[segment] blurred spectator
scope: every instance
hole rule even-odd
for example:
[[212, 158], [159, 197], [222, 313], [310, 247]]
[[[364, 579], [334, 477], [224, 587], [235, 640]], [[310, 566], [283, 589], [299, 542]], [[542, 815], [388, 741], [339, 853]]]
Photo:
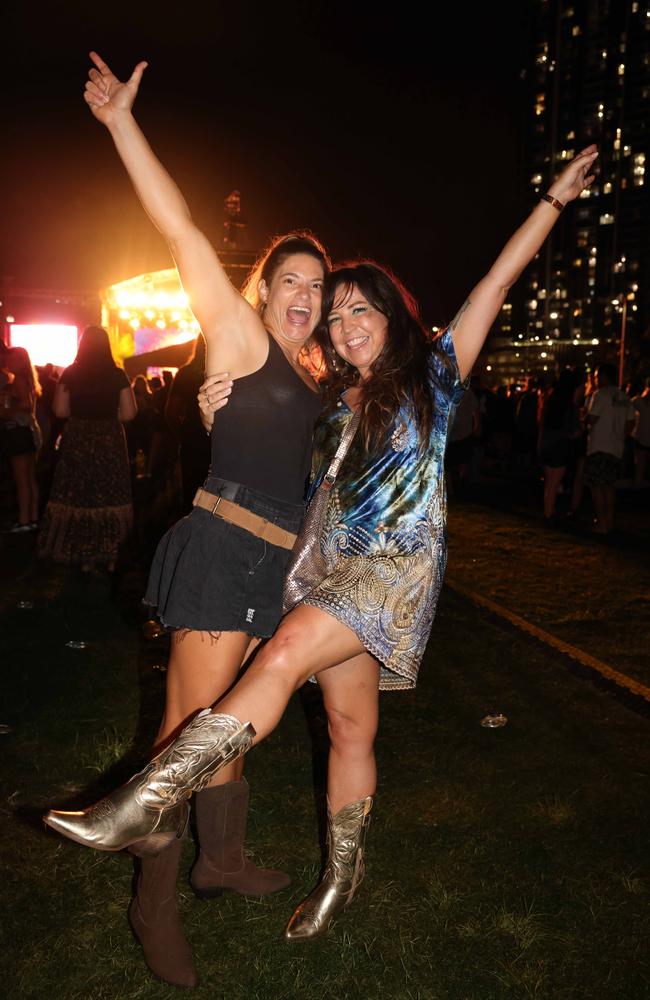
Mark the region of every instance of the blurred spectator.
[[181, 470], [183, 511], [189, 513], [197, 489], [203, 484], [209, 469], [211, 456], [210, 439], [202, 425], [197, 400], [198, 390], [205, 377], [206, 347], [203, 335], [198, 336], [192, 358], [177, 373], [168, 397], [165, 414], [168, 426], [179, 444], [179, 458]]
[[469, 470], [473, 443], [478, 436], [480, 424], [479, 413], [479, 401], [470, 386], [463, 395], [454, 415], [446, 455], [446, 466], [454, 476], [453, 482], [455, 486], [462, 487], [467, 485], [469, 478]]
[[492, 433], [492, 444], [500, 471], [504, 473], [508, 471], [509, 461], [511, 452], [515, 421], [515, 410], [516, 402], [514, 397], [509, 395], [507, 386], [501, 385], [497, 388], [491, 417]]
[[164, 379], [157, 375], [149, 378], [149, 386], [152, 391], [153, 412], [155, 416], [151, 441], [150, 452], [147, 465], [147, 474], [157, 481], [159, 486], [163, 485], [172, 471], [175, 464], [176, 448], [165, 419], [165, 409], [173, 375], [167, 370], [163, 370]]
[[645, 379], [645, 386], [643, 392], [633, 398], [632, 403], [635, 415], [635, 423], [632, 432], [634, 447], [634, 481], [635, 487], [640, 488], [646, 485], [646, 470], [648, 466], [648, 457], [650, 453], [650, 377]]
[[584, 490], [584, 471], [586, 459], [587, 440], [588, 436], [586, 423], [587, 399], [587, 386], [585, 373], [583, 369], [576, 369], [576, 386], [574, 392], [574, 402], [580, 425], [580, 432], [575, 442], [574, 464], [570, 508], [567, 516], [574, 516], [578, 511], [582, 502]]
[[9, 463], [16, 487], [18, 507], [18, 521], [8, 529], [12, 533], [21, 533], [37, 529], [39, 496], [36, 472], [36, 457], [42, 442], [42, 437], [35, 413], [36, 403], [41, 391], [40, 382], [25, 348], [17, 347], [4, 352], [5, 385], [0, 391], [0, 451]]
[[37, 368], [42, 393], [37, 402], [36, 415], [42, 433], [43, 443], [38, 462], [38, 472], [41, 488], [41, 496], [48, 497], [55, 464], [57, 456], [56, 444], [65, 424], [64, 420], [54, 415], [53, 408], [54, 395], [58, 381], [57, 369], [49, 363], [44, 366]]
[[129, 458], [138, 478], [151, 475], [153, 452], [153, 437], [158, 427], [159, 417], [154, 401], [153, 393], [145, 376], [141, 374], [135, 377], [132, 382], [132, 387], [137, 408], [137, 412], [133, 420], [127, 426], [126, 433]]
[[530, 471], [534, 467], [538, 441], [538, 381], [529, 375], [526, 380], [525, 384], [516, 401], [514, 436], [514, 445], [515, 459], [521, 471]]
[[544, 517], [547, 523], [552, 523], [557, 516], [556, 505], [558, 493], [568, 466], [572, 465], [576, 446], [581, 430], [578, 410], [575, 403], [576, 374], [566, 368], [560, 374], [556, 384], [550, 391], [543, 404], [540, 421], [539, 440], [539, 458], [544, 470], [544, 499], [543, 503]]
[[626, 436], [634, 425], [634, 409], [631, 402], [623, 391], [617, 387], [617, 371], [613, 364], [601, 364], [596, 371], [596, 390], [590, 398], [587, 415], [588, 435], [585, 481], [591, 489], [596, 516], [595, 533], [605, 535], [609, 533], [613, 526], [615, 499], [615, 484], [624, 450]]
[[39, 538], [39, 554], [59, 561], [80, 563], [82, 570], [89, 571], [99, 562], [113, 570], [121, 546], [128, 536], [132, 522], [131, 490], [125, 437], [121, 422], [133, 419], [137, 410], [133, 393], [125, 373], [113, 360], [107, 333], [102, 328], [90, 325], [83, 333], [74, 363], [64, 371], [55, 392], [53, 408], [56, 416], [69, 418], [64, 430], [50, 499], [46, 508]]

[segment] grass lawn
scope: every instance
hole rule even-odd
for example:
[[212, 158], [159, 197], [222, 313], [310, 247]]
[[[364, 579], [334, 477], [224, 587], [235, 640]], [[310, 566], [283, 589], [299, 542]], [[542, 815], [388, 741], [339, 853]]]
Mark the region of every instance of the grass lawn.
[[[180, 892], [183, 919], [202, 979], [196, 997], [259, 1000], [354, 997], [421, 1000], [640, 1000], [650, 997], [648, 828], [649, 721], [571, 673], [545, 650], [495, 624], [448, 591], [443, 596], [417, 692], [384, 694], [378, 747], [379, 793], [368, 839], [368, 873], [356, 899], [325, 939], [303, 946], [287, 946], [280, 935], [293, 907], [315, 882], [320, 864], [314, 782], [322, 794], [324, 734], [318, 695], [310, 685], [291, 705], [279, 729], [246, 763], [253, 793], [248, 846], [256, 859], [292, 872], [293, 887], [265, 901], [228, 896], [208, 903], [193, 899], [185, 879], [195, 853], [191, 840], [186, 844]], [[1, 971], [6, 996], [25, 998], [171, 998], [179, 993], [151, 978], [125, 922], [133, 875], [131, 858], [85, 850], [44, 831], [37, 818], [46, 805], [89, 801], [121, 780], [146, 753], [162, 704], [166, 640], [144, 640], [138, 606], [143, 574], [131, 570], [114, 596], [105, 581], [31, 563], [28, 539], [5, 542], [3, 565], [2, 656], [3, 718], [14, 730], [0, 737], [3, 887]], [[452, 512], [450, 572], [543, 626], [623, 669], [632, 668], [624, 652], [575, 573], [577, 556], [591, 559], [589, 543], [540, 574], [553, 540], [532, 527], [522, 546], [516, 519], [467, 507]], [[597, 595], [608, 593], [616, 613], [634, 607], [625, 568], [601, 556], [589, 574]], [[648, 629], [631, 615], [624, 622], [626, 641], [648, 648]], [[483, 729], [479, 721], [489, 711], [503, 711], [510, 721], [503, 729]], [[84, 651], [65, 647], [70, 638], [88, 641]], [[33, 610], [16, 608], [19, 600], [33, 600]], [[628, 573], [643, 573], [631, 558]]]

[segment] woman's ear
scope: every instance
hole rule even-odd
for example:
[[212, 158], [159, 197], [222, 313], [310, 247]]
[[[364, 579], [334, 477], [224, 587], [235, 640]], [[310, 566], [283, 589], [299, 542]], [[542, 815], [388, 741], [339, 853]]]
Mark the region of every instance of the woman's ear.
[[259, 299], [262, 304], [266, 305], [268, 298], [269, 293], [269, 289], [265, 279], [261, 279], [258, 283], [258, 291]]

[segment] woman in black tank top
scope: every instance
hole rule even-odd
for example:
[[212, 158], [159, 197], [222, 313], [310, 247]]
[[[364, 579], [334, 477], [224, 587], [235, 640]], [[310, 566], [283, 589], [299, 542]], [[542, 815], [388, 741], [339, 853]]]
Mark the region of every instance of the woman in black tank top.
[[[283, 580], [290, 551], [288, 539], [298, 531], [304, 508], [304, 492], [310, 466], [312, 429], [320, 408], [319, 388], [303, 363], [309, 360], [308, 344], [320, 319], [322, 287], [330, 263], [320, 242], [307, 232], [276, 239], [251, 272], [242, 294], [231, 284], [212, 246], [194, 223], [182, 195], [153, 153], [130, 111], [147, 64], [139, 63], [129, 81], [121, 83], [97, 54], [91, 53], [93, 63], [84, 97], [94, 116], [107, 128], [148, 215], [167, 240], [206, 341], [208, 372], [227, 371], [234, 385], [232, 405], [217, 417], [212, 434], [212, 466], [198, 505], [163, 537], [154, 556], [145, 601], [156, 606], [162, 622], [173, 631], [167, 675], [167, 699], [157, 742], [158, 750], [205, 704], [217, 701], [235, 680], [247, 656], [260, 638], [271, 636], [281, 617]], [[283, 888], [291, 881], [284, 873], [257, 869], [242, 851], [249, 792], [239, 764], [234, 763], [195, 799], [201, 851], [192, 874], [193, 889], [201, 896], [219, 895], [225, 889], [256, 896]], [[157, 976], [176, 985], [193, 986], [197, 973], [176, 912], [175, 889], [181, 841], [177, 840], [154, 860], [143, 858], [137, 893], [129, 912], [131, 926], [143, 947], [146, 962]], [[227, 511], [250, 527], [224, 519], [223, 512]]]
[[[381, 666], [398, 673], [389, 645], [402, 657], [405, 638], [418, 662], [431, 625], [444, 570], [444, 453], [453, 409], [509, 289], [540, 248], [566, 202], [576, 199], [595, 178], [590, 172], [598, 150], [590, 145], [571, 162], [509, 241], [485, 277], [477, 284], [436, 346], [432, 344], [409, 293], [388, 271], [368, 261], [337, 269], [329, 279], [325, 309], [330, 338], [325, 348], [331, 358], [330, 407], [319, 426], [336, 425], [325, 439], [318, 433], [322, 458], [316, 482], [318, 491], [323, 485], [325, 518], [317, 537], [324, 564], [248, 671], [214, 709], [200, 712], [161, 756], [110, 797], [80, 814], [54, 816], [51, 825], [82, 843], [108, 850], [131, 845], [140, 837], [152, 846], [178, 836], [187, 796], [275, 729], [293, 692], [314, 675], [323, 689], [331, 740], [328, 780], [328, 861], [318, 887], [300, 904], [285, 933], [288, 939], [306, 941], [324, 932], [336, 914], [350, 903], [364, 872], [364, 843], [376, 786], [374, 751]], [[335, 484], [337, 446], [357, 411], [360, 427]], [[310, 565], [311, 538], [301, 550]]]

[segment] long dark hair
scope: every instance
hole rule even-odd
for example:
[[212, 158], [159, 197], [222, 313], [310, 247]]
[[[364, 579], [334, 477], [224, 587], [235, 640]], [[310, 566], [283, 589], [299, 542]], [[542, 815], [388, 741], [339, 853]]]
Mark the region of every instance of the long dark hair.
[[[324, 381], [325, 406], [332, 406], [346, 388], [358, 384], [362, 387], [360, 434], [368, 450], [381, 445], [391, 427], [401, 406], [406, 403], [412, 407], [418, 430], [421, 449], [427, 445], [432, 430], [434, 406], [433, 373], [430, 356], [434, 339], [422, 322], [416, 300], [395, 275], [386, 268], [371, 260], [363, 260], [337, 266], [326, 279], [323, 300], [323, 321], [316, 331], [316, 336], [326, 361], [327, 371]], [[359, 384], [359, 371], [340, 357], [333, 347], [327, 331], [327, 318], [332, 310], [337, 291], [349, 296], [355, 286], [373, 307], [388, 319], [388, 329], [385, 345], [372, 367], [370, 377]]]
[[112, 355], [108, 334], [102, 327], [91, 325], [86, 327], [80, 339], [75, 360], [66, 373], [66, 381], [82, 382], [88, 379], [96, 380], [102, 377], [111, 375], [119, 369]]

